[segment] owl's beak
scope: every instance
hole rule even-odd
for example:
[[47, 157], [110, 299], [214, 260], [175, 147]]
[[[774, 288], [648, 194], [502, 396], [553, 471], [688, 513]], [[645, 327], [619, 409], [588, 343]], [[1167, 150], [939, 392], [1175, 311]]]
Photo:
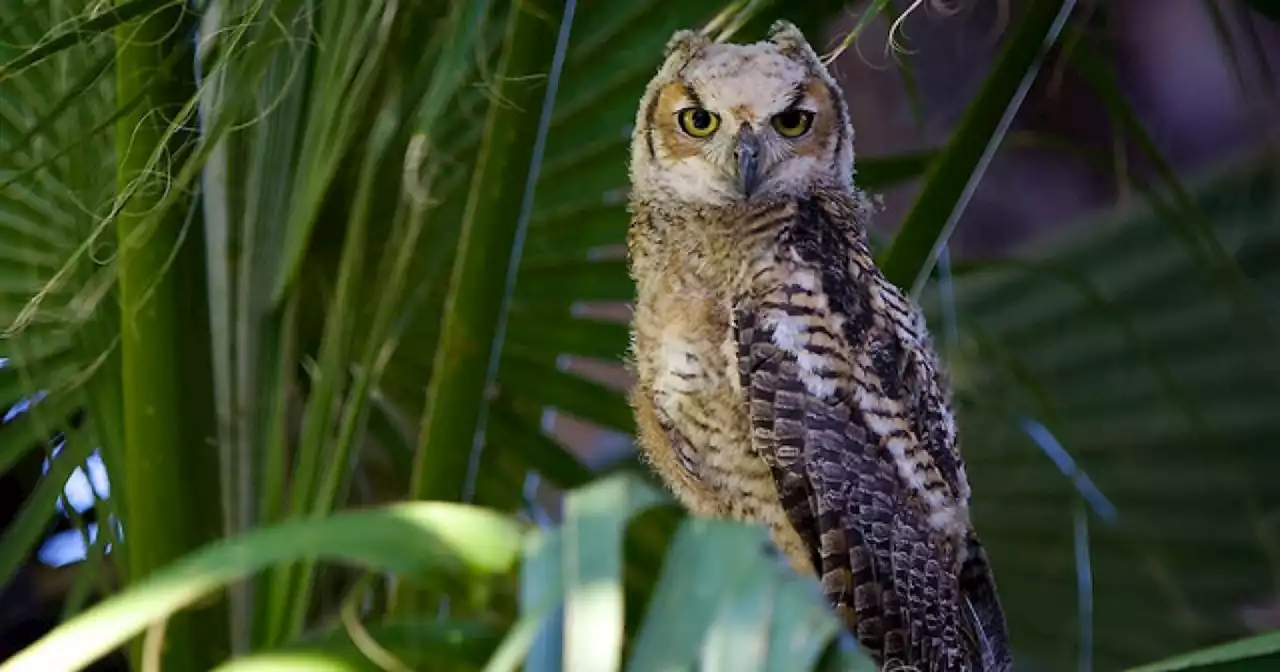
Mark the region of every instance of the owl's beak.
[[740, 190], [744, 196], [750, 196], [760, 184], [759, 157], [761, 146], [760, 137], [750, 128], [749, 124], [743, 123], [737, 135], [737, 146], [735, 152], [737, 163], [737, 174]]

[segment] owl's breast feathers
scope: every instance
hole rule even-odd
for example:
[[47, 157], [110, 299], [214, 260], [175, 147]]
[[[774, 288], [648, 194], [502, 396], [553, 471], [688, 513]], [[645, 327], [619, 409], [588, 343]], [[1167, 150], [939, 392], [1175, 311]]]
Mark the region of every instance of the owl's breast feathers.
[[[699, 301], [696, 293], [663, 297], [674, 280], [637, 277], [636, 351], [640, 382], [635, 393], [643, 447], [670, 484], [703, 490], [681, 496], [696, 512], [727, 514], [769, 522], [779, 543], [797, 566], [812, 564], [830, 601], [845, 618], [864, 647], [883, 662], [895, 661], [928, 670], [1004, 670], [1010, 664], [1005, 626], [989, 565], [968, 517], [969, 492], [945, 388], [919, 312], [875, 267], [858, 220], [858, 205], [850, 196], [821, 193], [807, 199], [782, 199], [716, 223], [733, 233], [726, 243], [665, 250], [664, 270], [692, 285], [705, 284], [707, 319], [691, 329], [672, 318]], [[688, 344], [704, 368], [688, 378], [662, 378], [674, 355], [661, 349], [673, 342]], [[735, 469], [758, 500], [756, 510], [742, 511], [716, 499], [732, 495], [715, 485]]]

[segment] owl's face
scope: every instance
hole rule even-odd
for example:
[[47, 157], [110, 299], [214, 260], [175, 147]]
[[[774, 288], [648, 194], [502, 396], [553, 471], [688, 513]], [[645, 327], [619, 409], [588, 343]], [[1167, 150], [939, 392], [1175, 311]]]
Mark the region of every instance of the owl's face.
[[642, 100], [632, 151], [632, 189], [689, 203], [721, 205], [785, 195], [802, 195], [817, 187], [851, 186], [852, 166], [851, 134], [842, 94], [795, 27], [780, 23], [768, 41], [751, 44], [713, 44], [687, 31], [673, 38], [667, 60]]

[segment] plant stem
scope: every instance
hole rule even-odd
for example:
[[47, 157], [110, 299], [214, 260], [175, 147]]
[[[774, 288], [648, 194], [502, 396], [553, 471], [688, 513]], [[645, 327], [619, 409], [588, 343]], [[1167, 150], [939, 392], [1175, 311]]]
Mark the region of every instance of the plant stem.
[[[178, 4], [116, 29], [117, 93], [120, 101], [142, 94], [145, 101], [117, 121], [117, 190], [122, 203], [116, 224], [118, 241], [117, 268], [119, 286], [124, 434], [123, 474], [115, 475], [121, 483], [123, 536], [130, 583], [135, 583], [188, 552], [219, 537], [221, 529], [210, 344], [202, 224], [190, 197], [177, 198], [169, 207], [157, 207], [166, 196], [169, 178], [182, 165], [195, 141], [189, 119], [171, 119], [196, 93], [191, 57], [178, 58], [179, 67], [161, 66], [177, 51], [190, 49], [195, 15]], [[176, 616], [166, 627], [162, 668], [177, 670], [208, 669], [226, 655], [227, 626], [223, 604]], [[131, 650], [135, 669], [142, 664], [140, 641]]]

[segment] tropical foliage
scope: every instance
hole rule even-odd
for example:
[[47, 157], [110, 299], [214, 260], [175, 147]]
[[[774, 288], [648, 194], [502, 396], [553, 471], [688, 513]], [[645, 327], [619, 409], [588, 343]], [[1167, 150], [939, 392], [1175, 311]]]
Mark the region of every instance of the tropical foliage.
[[[847, 3], [477, 0], [323, 2], [319, 0], [0, 0], [0, 405], [13, 409], [0, 429], [0, 472], [30, 494], [0, 540], [0, 585], [19, 575], [57, 516], [66, 478], [98, 451], [113, 485], [84, 513], [63, 505], [88, 546], [65, 596], [65, 623], [0, 670], [77, 669], [125, 644], [134, 669], [618, 669], [868, 669], [821, 605], [812, 582], [792, 575], [770, 556], [759, 527], [684, 518], [631, 460], [593, 470], [543, 426], [548, 410], [626, 435], [634, 428], [620, 389], [565, 363], [620, 361], [627, 347], [625, 324], [598, 307], [631, 299], [623, 258], [625, 158], [635, 103], [673, 29], [699, 25], [720, 38], [753, 39], [780, 16], [814, 33]], [[1008, 124], [1054, 45], [1072, 44], [1074, 0], [1018, 2], [1000, 54], [949, 141], [930, 156], [860, 156], [857, 181], [871, 191], [916, 179], [919, 195], [897, 234], [878, 249], [887, 272], [925, 305], [953, 373], [978, 525], [991, 550], [1020, 660], [1037, 669], [1120, 669], [1245, 636], [1239, 609], [1274, 596], [1280, 554], [1277, 338], [1280, 165], [1274, 155], [1247, 156], [1187, 188], [1154, 150], [1103, 56], [1084, 47], [1054, 52], [1091, 84], [1159, 180], [1122, 173], [1143, 201], [1003, 259], [946, 264], [945, 241], [994, 152], [1009, 151]], [[1274, 634], [1141, 669], [1260, 669], [1280, 654]], [[848, 3], [869, 17], [910, 3]], [[545, 507], [569, 490], [560, 516]]]

